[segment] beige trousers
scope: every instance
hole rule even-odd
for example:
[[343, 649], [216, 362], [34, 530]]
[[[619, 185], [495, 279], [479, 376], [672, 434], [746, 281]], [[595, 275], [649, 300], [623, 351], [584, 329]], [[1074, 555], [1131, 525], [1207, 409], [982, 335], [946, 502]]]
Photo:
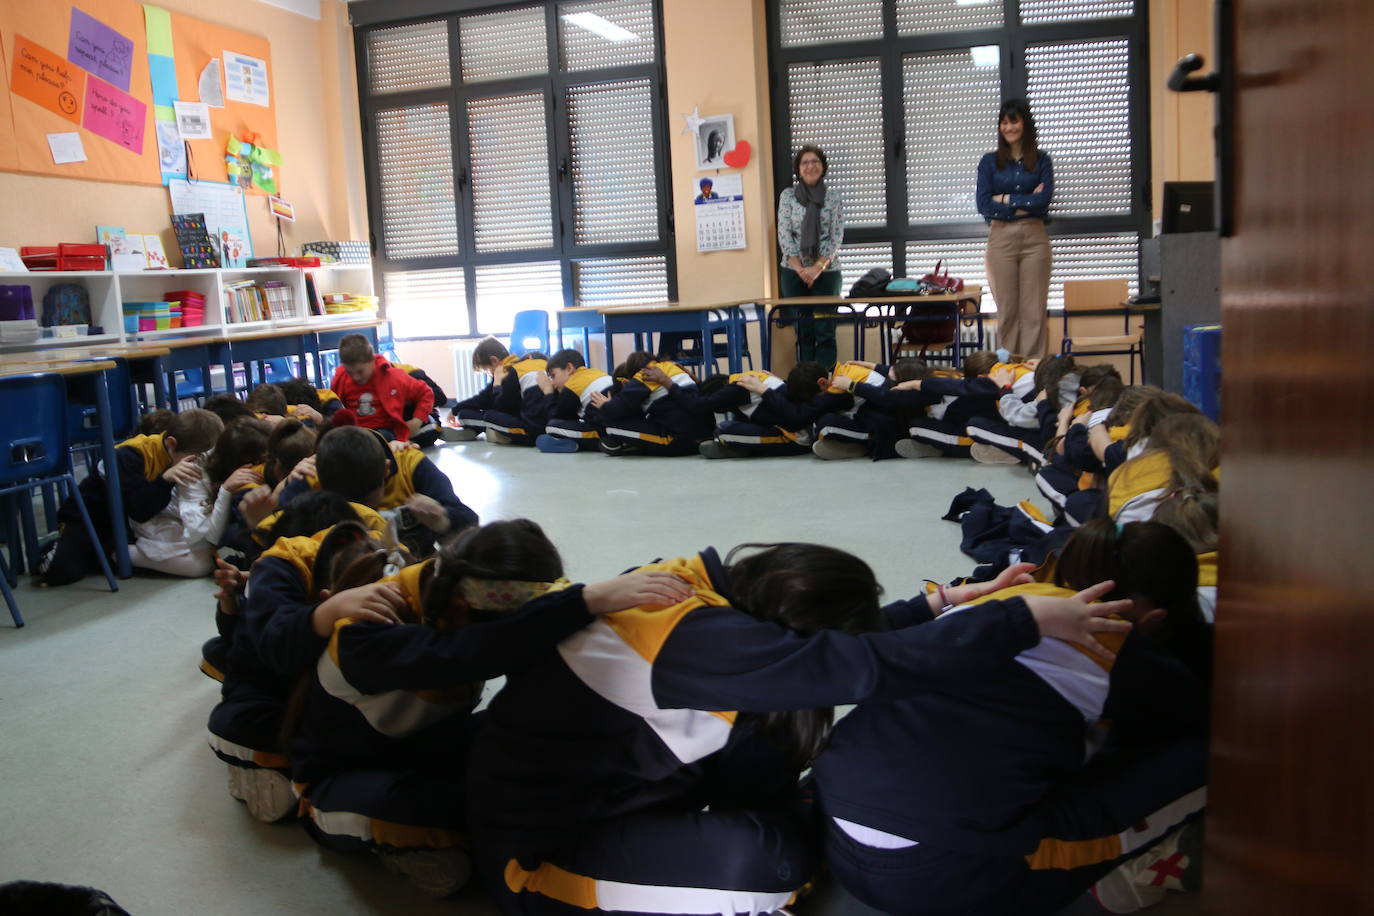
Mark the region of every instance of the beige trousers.
[[1040, 358], [1048, 353], [1047, 326], [1047, 304], [1051, 265], [1050, 243], [1044, 223], [1041, 219], [1027, 218], [1010, 222], [999, 220], [991, 221], [985, 259], [986, 271], [997, 310], [998, 338], [1001, 347], [1029, 358]]

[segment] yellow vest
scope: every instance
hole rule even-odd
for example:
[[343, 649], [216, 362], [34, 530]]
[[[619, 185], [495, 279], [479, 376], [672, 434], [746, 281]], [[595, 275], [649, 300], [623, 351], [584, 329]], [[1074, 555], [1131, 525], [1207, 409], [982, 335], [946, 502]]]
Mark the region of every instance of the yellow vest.
[[[887, 379], [873, 369], [848, 362], [837, 364], [832, 372], [832, 377], [838, 375], [850, 378], [854, 384], [868, 384], [881, 387]], [[843, 390], [832, 386], [827, 389], [829, 393], [839, 393]]]
[[135, 436], [119, 444], [117, 448], [130, 448], [139, 452], [143, 459], [145, 479], [151, 482], [157, 480], [172, 464], [171, 457], [165, 443], [166, 433], [154, 435], [141, 435]]
[[380, 509], [394, 509], [407, 503], [416, 493], [413, 478], [415, 467], [425, 460], [425, 456], [420, 449], [408, 449], [393, 455], [397, 468], [396, 472], [387, 478], [382, 499], [378, 507]]

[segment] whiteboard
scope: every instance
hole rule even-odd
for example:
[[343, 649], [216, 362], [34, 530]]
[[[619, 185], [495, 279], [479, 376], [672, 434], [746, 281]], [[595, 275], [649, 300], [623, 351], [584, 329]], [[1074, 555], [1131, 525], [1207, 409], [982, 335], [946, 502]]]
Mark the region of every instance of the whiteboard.
[[245, 267], [247, 259], [253, 257], [251, 236], [249, 232], [244, 189], [236, 184], [197, 180], [171, 179], [168, 185], [173, 213], [177, 215], [204, 213], [208, 232], [221, 249], [221, 262], [224, 267]]

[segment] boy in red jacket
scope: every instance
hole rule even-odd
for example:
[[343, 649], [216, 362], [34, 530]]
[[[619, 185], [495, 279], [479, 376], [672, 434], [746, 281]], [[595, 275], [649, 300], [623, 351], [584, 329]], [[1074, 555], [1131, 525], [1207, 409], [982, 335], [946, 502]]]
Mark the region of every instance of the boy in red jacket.
[[428, 385], [393, 366], [383, 356], [375, 355], [367, 338], [359, 334], [350, 334], [341, 339], [339, 348], [340, 364], [333, 377], [330, 387], [356, 419], [356, 425], [377, 430], [387, 437], [407, 442], [427, 424], [434, 405], [434, 395]]

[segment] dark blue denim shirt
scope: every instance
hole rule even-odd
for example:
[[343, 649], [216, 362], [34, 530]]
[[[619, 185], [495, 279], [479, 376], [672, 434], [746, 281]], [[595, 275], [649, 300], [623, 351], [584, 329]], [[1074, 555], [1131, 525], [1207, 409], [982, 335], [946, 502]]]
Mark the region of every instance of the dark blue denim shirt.
[[[993, 220], [1011, 221], [1026, 218], [1047, 219], [1054, 188], [1053, 169], [1050, 154], [1040, 150], [1035, 170], [1027, 170], [1020, 159], [1008, 163], [1004, 168], [997, 168], [995, 151], [983, 155], [978, 167], [976, 191], [976, 202], [979, 213], [989, 222]], [[995, 203], [992, 197], [1010, 193], [1011, 197], [1008, 204]], [[1044, 190], [1039, 193], [1031, 193], [1043, 182]], [[1023, 215], [1015, 215], [1016, 210], [1028, 211]]]

